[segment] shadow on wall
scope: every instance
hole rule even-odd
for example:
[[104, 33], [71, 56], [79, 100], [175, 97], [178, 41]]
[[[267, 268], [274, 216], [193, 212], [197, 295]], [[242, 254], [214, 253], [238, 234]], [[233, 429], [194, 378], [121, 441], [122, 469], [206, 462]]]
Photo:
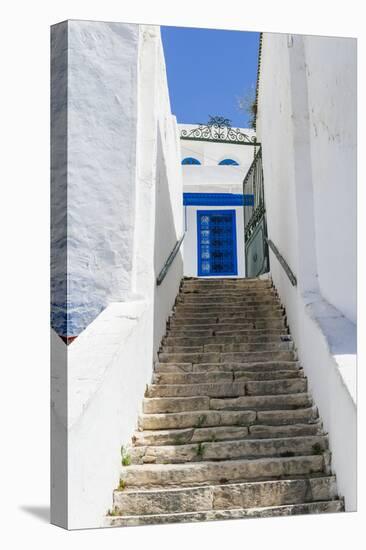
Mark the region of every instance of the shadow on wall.
[[60, 336], [67, 335], [67, 203], [67, 155], [67, 120], [68, 116], [67, 103], [67, 26], [58, 26], [58, 32], [51, 33], [51, 249], [50, 253], [51, 299], [51, 325]]
[[357, 330], [355, 325], [348, 319], [336, 308], [325, 300], [317, 293], [307, 292], [304, 296], [306, 309], [313, 320], [320, 325], [322, 331], [326, 337], [330, 350], [333, 355], [357, 355]]
[[[167, 167], [164, 154], [160, 130], [158, 126], [157, 137], [156, 189], [155, 226], [155, 245], [154, 261], [155, 281], [158, 276], [174, 246], [181, 235], [177, 235], [177, 233], [174, 222], [175, 218], [172, 207], [173, 202], [176, 198], [171, 196], [168, 179]], [[172, 293], [166, 291], [167, 286], [173, 285], [177, 285], [177, 279], [176, 275], [179, 271], [183, 273], [183, 263], [181, 251], [179, 251], [160, 286], [155, 285], [155, 292], [154, 299], [155, 303], [154, 312], [154, 353], [158, 350], [163, 335], [165, 331], [165, 323], [160, 322], [163, 317], [167, 319], [172, 308], [173, 304], [168, 303], [163, 299], [162, 294], [172, 295]], [[181, 196], [177, 199], [181, 201], [180, 205], [183, 210], [183, 197]], [[160, 333], [162, 325], [164, 332]], [[179, 286], [178, 282], [176, 294], [177, 294]]]

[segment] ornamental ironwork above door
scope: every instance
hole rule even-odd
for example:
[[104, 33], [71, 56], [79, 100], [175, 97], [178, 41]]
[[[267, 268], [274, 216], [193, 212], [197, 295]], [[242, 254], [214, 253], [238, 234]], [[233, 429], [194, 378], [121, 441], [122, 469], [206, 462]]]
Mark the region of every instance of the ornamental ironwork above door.
[[206, 141], [230, 143], [235, 144], [255, 146], [260, 144], [256, 140], [256, 136], [251, 136], [243, 132], [238, 128], [231, 127], [231, 120], [220, 116], [210, 116], [209, 120], [207, 124], [198, 124], [197, 127], [188, 129], [182, 129], [179, 137], [183, 140], [187, 140]]

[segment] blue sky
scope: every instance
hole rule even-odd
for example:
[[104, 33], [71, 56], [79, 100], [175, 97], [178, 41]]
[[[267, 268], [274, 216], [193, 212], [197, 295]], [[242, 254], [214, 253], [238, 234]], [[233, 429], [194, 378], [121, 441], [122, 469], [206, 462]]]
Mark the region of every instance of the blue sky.
[[177, 117], [179, 123], [206, 123], [210, 115], [214, 116], [219, 115], [231, 119], [233, 126], [247, 127], [248, 115], [245, 111], [239, 111], [237, 98], [244, 96], [251, 90], [255, 90], [257, 70], [257, 62], [259, 38], [259, 33], [253, 32], [200, 29], [177, 27], [167, 27], [162, 26], [161, 31], [166, 62], [170, 97], [172, 111]]

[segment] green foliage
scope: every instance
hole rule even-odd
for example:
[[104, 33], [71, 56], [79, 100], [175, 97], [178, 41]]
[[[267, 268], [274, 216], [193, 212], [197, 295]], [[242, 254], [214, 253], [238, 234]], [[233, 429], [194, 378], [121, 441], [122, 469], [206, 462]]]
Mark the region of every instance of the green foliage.
[[200, 442], [197, 447], [197, 451], [196, 452], [198, 457], [203, 457], [204, 452], [205, 448], [205, 446]]
[[125, 450], [124, 446], [121, 446], [121, 462], [123, 466], [128, 466], [130, 465], [132, 460], [130, 455], [126, 449]]
[[322, 447], [320, 443], [316, 443], [312, 446], [313, 454], [317, 455], [321, 455], [323, 452], [323, 451]]
[[249, 115], [248, 122], [248, 127], [254, 129], [256, 121], [257, 109], [256, 92], [255, 88], [249, 88], [246, 92], [242, 97], [237, 98], [237, 102], [239, 110]]
[[197, 428], [198, 428], [202, 427], [207, 417], [206, 415], [200, 415], [195, 426]]
[[110, 516], [118, 516], [120, 515], [118, 510], [115, 506], [113, 509], [108, 510], [107, 515]]
[[122, 479], [120, 479], [119, 486], [118, 485], [118, 490], [121, 491], [125, 489], [126, 487], [126, 481]]

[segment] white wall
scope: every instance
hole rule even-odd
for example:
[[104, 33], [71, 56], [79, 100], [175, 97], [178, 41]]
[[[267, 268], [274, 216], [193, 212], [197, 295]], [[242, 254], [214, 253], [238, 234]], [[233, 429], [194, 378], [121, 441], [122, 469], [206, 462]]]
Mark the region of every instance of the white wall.
[[262, 142], [265, 194], [269, 238], [273, 241], [297, 277], [297, 287], [293, 287], [275, 256], [270, 252], [271, 275], [286, 309], [289, 324], [316, 403], [329, 435], [333, 469], [337, 475], [339, 494], [345, 497], [346, 510], [355, 510], [356, 503], [356, 328], [353, 324], [356, 286], [355, 225], [355, 200], [356, 196], [355, 165], [355, 100], [354, 96], [355, 70], [354, 40], [332, 38], [292, 36], [264, 33], [263, 38], [257, 128], [258, 140]]
[[129, 252], [133, 244], [135, 192], [137, 107], [137, 65], [139, 29], [137, 25], [99, 22], [68, 21], [68, 131], [67, 158], [68, 170], [67, 201], [68, 297], [69, 335], [77, 335], [93, 320], [109, 302], [123, 299], [129, 291], [131, 284], [132, 258]]
[[184, 183], [184, 192], [226, 193], [243, 194], [243, 181], [246, 174], [241, 167], [233, 166], [210, 166], [184, 165], [182, 167]]
[[356, 144], [357, 136], [356, 113], [356, 95], [357, 91], [356, 72], [356, 40], [315, 37], [304, 37], [304, 47], [306, 60], [309, 102], [309, 121], [312, 167], [316, 183], [314, 187], [314, 207], [316, 238], [316, 248], [319, 284], [323, 296], [353, 322], [356, 322], [357, 313], [356, 300], [356, 211]]
[[238, 273], [237, 277], [245, 277], [244, 233], [243, 208], [235, 206], [185, 206], [186, 234], [183, 245], [184, 259], [184, 275], [188, 277], [198, 277], [197, 240], [197, 210], [235, 210], [236, 222], [236, 237]]
[[[83, 301], [80, 310], [84, 321], [94, 318], [67, 349], [67, 357], [60, 370], [60, 362], [52, 363], [52, 423], [61, 426], [59, 431], [68, 435], [67, 460], [55, 447], [52, 458], [55, 486], [52, 505], [52, 519], [54, 523], [71, 529], [103, 526], [105, 513], [111, 507], [113, 490], [118, 484], [121, 463], [120, 446], [128, 443], [135, 427], [146, 384], [150, 382], [154, 358], [182, 277], [182, 251], [176, 258], [165, 280], [156, 289], [156, 277], [176, 240], [182, 233], [182, 186], [179, 145], [175, 118], [171, 116], [159, 27], [73, 21], [65, 23], [66, 31], [61, 39], [53, 42], [55, 49], [69, 50], [71, 76], [68, 81], [70, 112], [67, 133], [53, 114], [54, 136], [59, 134], [62, 147], [72, 147], [68, 175], [53, 179], [53, 186], [68, 193], [68, 226], [72, 237], [68, 262], [68, 273], [71, 281], [70, 294]], [[67, 470], [67, 494], [59, 507], [63, 473]], [[88, 300], [91, 294], [104, 309], [98, 316]], [[156, 208], [163, 208], [170, 213], [163, 221]], [[56, 76], [60, 57], [56, 53], [53, 57]], [[126, 124], [130, 134], [130, 144], [125, 141]], [[53, 332], [54, 347], [61, 342]], [[62, 215], [55, 202], [54, 213]], [[90, 179], [91, 193], [85, 189]], [[59, 89], [55, 86], [52, 93], [57, 96]], [[67, 417], [63, 412], [67, 402]], [[79, 160], [75, 153], [79, 146]], [[87, 124], [87, 113], [92, 120]]]

